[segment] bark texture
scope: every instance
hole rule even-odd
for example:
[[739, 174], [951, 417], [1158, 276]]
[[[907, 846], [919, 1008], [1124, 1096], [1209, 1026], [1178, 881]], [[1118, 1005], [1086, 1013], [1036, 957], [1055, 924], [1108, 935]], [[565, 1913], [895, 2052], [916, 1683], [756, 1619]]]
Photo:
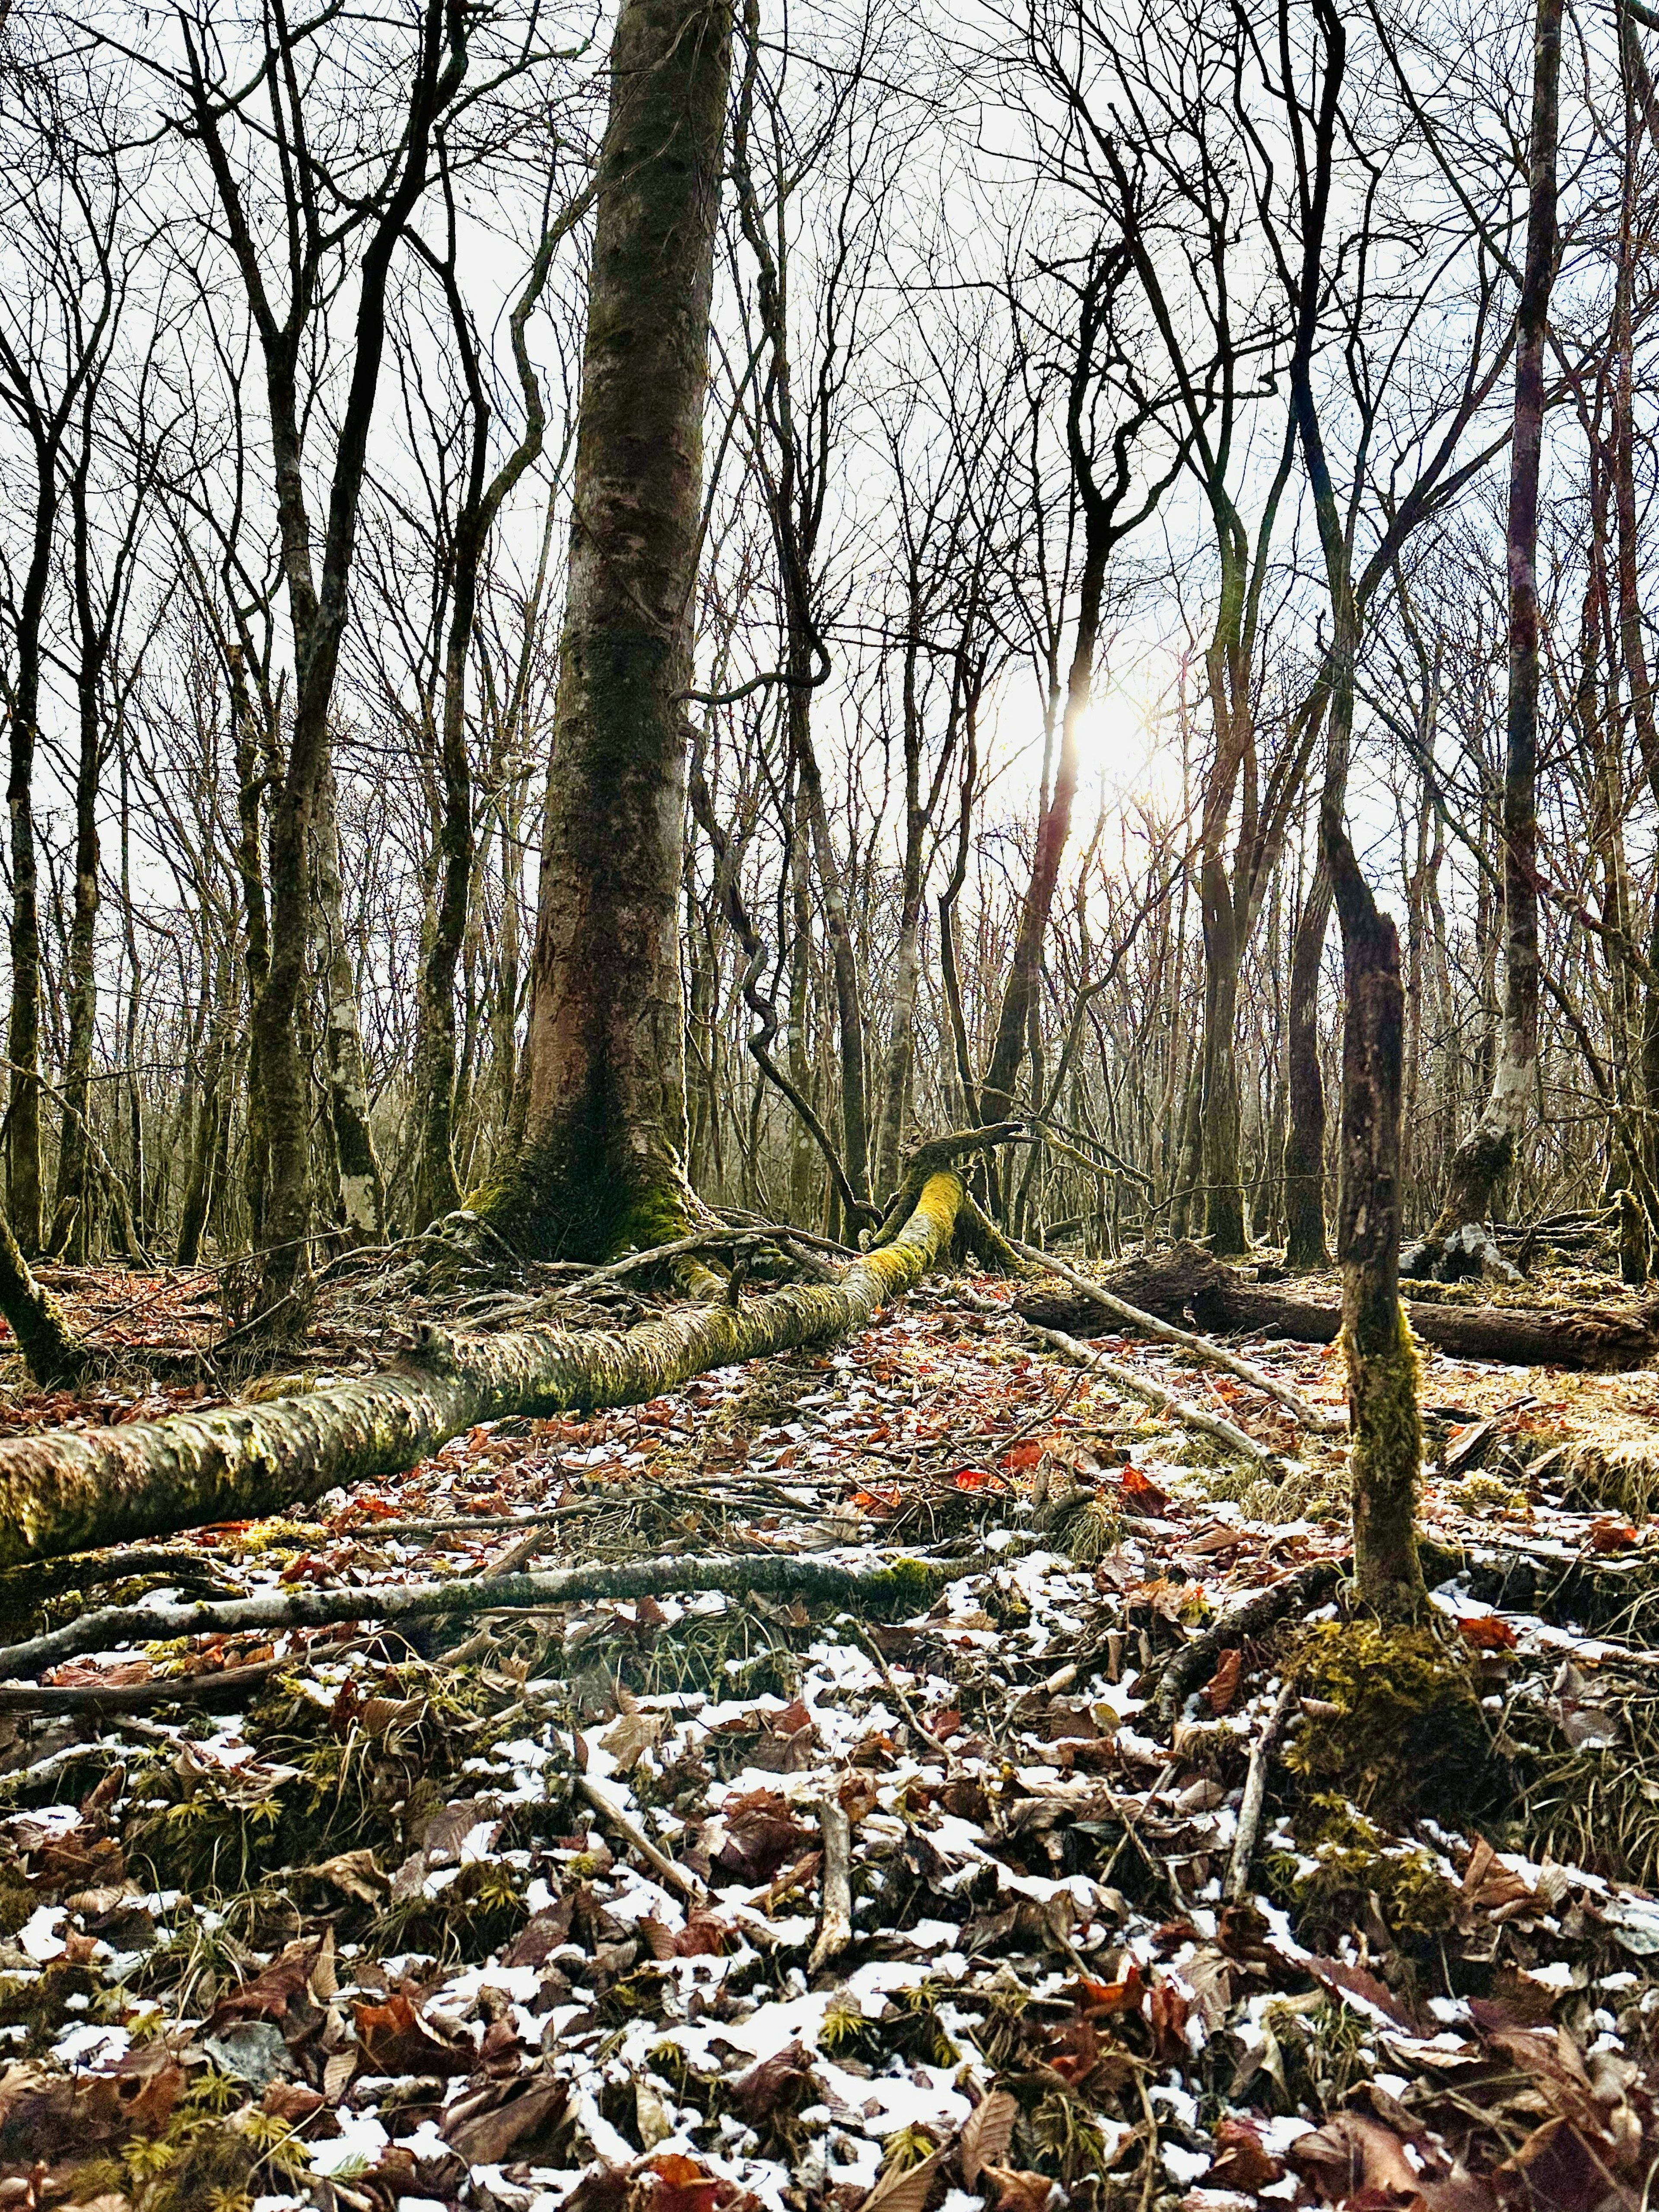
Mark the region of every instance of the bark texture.
[[[728, 1559], [659, 1559], [532, 1574], [512, 1573], [382, 1588], [281, 1589], [246, 1598], [105, 1608], [0, 1652], [0, 1675], [15, 1676], [55, 1665], [66, 1658], [131, 1637], [167, 1638], [254, 1629], [283, 1630], [368, 1619], [386, 1620], [543, 1607], [598, 1599], [623, 1601], [647, 1595], [714, 1591], [740, 1598], [756, 1594], [852, 1607], [865, 1611], [912, 1613], [934, 1597], [947, 1581], [972, 1570], [975, 1562], [957, 1558], [939, 1565], [906, 1559], [872, 1571], [856, 1571], [825, 1561], [778, 1555]], [[196, 1677], [174, 1685], [143, 1686], [177, 1696], [196, 1693]]]
[[88, 1354], [70, 1330], [56, 1301], [34, 1277], [6, 1218], [0, 1213], [0, 1309], [34, 1380], [42, 1386], [76, 1385], [84, 1376], [90, 1364]]
[[[1551, 1309], [1508, 1306], [1463, 1307], [1413, 1301], [1406, 1309], [1413, 1333], [1420, 1342], [1455, 1357], [1579, 1370], [1616, 1371], [1642, 1366], [1659, 1348], [1659, 1304], [1638, 1311], [1591, 1306]], [[1198, 1245], [1186, 1242], [1148, 1259], [1139, 1259], [1104, 1279], [1106, 1289], [1160, 1318], [1176, 1322], [1189, 1315], [1202, 1330], [1280, 1336], [1316, 1344], [1334, 1342], [1341, 1332], [1341, 1309], [1252, 1282], [1244, 1273], [1218, 1262]], [[1083, 1333], [1098, 1328], [1101, 1310], [1097, 1302], [1032, 1290], [1017, 1301], [1022, 1316], [1038, 1325]]]
[[[793, 1286], [740, 1305], [687, 1306], [624, 1334], [541, 1328], [492, 1336], [428, 1329], [415, 1355], [380, 1375], [276, 1401], [94, 1431], [50, 1431], [0, 1446], [0, 1568], [205, 1522], [269, 1512], [340, 1484], [402, 1472], [477, 1421], [647, 1401], [705, 1370], [800, 1346], [865, 1327], [880, 1305], [912, 1287], [948, 1246], [964, 1188], [959, 1173], [949, 1169], [930, 1176], [908, 1219], [890, 1242], [858, 1259], [834, 1285]], [[9, 1239], [0, 1243], [0, 1289], [3, 1289]]]
[[612, 49], [611, 107], [599, 191], [579, 418], [567, 609], [544, 829], [529, 1023], [527, 1112], [523, 1142], [509, 1168], [474, 1202], [489, 1222], [526, 1249], [599, 1257], [663, 1243], [688, 1224], [693, 1205], [685, 1176], [684, 1017], [678, 940], [692, 624], [702, 476], [702, 416], [731, 40], [730, 9], [720, 0], [623, 0]]

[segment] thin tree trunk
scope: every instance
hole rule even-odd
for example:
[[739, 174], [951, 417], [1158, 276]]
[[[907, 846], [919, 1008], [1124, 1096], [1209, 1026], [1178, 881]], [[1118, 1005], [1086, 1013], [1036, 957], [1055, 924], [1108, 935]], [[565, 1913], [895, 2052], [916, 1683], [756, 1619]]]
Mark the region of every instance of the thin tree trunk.
[[1316, 872], [1293, 933], [1287, 1017], [1287, 1077], [1289, 1124], [1283, 1156], [1284, 1190], [1287, 1227], [1286, 1266], [1297, 1272], [1329, 1267], [1324, 1194], [1327, 1112], [1320, 1053], [1319, 999], [1326, 939], [1332, 913], [1329, 876], [1322, 861]]
[[340, 1192], [344, 1228], [355, 1241], [380, 1242], [386, 1226], [385, 1185], [370, 1124], [368, 1080], [359, 1015], [356, 983], [345, 931], [336, 781], [331, 762], [324, 762], [314, 814], [317, 918], [320, 926], [319, 964], [324, 1000], [325, 1062], [330, 1113], [339, 1162]]
[[1467, 1226], [1484, 1227], [1495, 1194], [1512, 1171], [1519, 1141], [1534, 1108], [1538, 1049], [1537, 740], [1540, 617], [1536, 564], [1548, 316], [1555, 263], [1561, 0], [1538, 0], [1528, 163], [1528, 217], [1525, 264], [1518, 308], [1514, 417], [1507, 532], [1509, 598], [1509, 682], [1502, 817], [1504, 952], [1504, 988], [1498, 1052], [1487, 1105], [1454, 1155], [1446, 1199], [1425, 1247], [1431, 1253]]

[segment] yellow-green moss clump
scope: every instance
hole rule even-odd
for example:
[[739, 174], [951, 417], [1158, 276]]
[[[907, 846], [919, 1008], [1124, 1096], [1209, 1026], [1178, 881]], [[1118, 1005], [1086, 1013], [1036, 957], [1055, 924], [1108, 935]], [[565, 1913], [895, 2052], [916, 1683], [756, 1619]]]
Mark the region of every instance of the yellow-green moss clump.
[[1350, 1927], [1372, 1901], [1392, 1935], [1402, 1941], [1432, 1937], [1454, 1924], [1458, 1892], [1430, 1851], [1389, 1838], [1334, 1791], [1314, 1795], [1297, 1813], [1294, 1831], [1299, 1850], [1273, 1855], [1267, 1866], [1274, 1891], [1295, 1911], [1298, 1931], [1305, 1940]]
[[1490, 1759], [1473, 1665], [1466, 1655], [1446, 1646], [1430, 1628], [1385, 1628], [1368, 1620], [1318, 1625], [1300, 1638], [1292, 1664], [1304, 1704], [1303, 1722], [1286, 1753], [1291, 1771], [1322, 1789], [1337, 1791], [1363, 1812], [1387, 1820], [1419, 1804], [1435, 1812], [1468, 1805], [1484, 1778]]

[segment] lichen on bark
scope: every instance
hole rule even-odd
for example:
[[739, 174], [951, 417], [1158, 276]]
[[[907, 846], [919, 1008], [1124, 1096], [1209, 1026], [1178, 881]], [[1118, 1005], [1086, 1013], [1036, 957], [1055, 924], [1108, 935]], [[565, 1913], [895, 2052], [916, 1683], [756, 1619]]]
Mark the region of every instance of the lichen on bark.
[[428, 1328], [415, 1351], [386, 1372], [272, 1401], [87, 1431], [52, 1431], [0, 1444], [0, 1568], [201, 1523], [268, 1513], [345, 1482], [384, 1477], [416, 1464], [449, 1438], [481, 1421], [644, 1402], [708, 1370], [828, 1340], [865, 1327], [880, 1306], [912, 1287], [948, 1248], [964, 1189], [959, 1173], [950, 1168], [929, 1176], [905, 1224], [890, 1242], [855, 1260], [833, 1284], [796, 1285], [736, 1305], [688, 1304], [625, 1333], [538, 1328], [493, 1336]]

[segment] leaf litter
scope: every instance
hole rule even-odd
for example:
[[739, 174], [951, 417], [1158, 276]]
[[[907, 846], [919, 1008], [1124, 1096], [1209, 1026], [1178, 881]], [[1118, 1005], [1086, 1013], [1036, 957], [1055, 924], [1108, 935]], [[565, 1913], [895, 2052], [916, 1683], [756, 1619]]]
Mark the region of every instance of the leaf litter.
[[[1431, 1359], [1424, 1512], [1437, 1625], [1391, 1636], [1329, 1604], [1220, 1641], [1166, 1727], [1156, 1696], [1170, 1661], [1249, 1600], [1346, 1551], [1341, 1449], [1245, 1386], [1133, 1340], [1103, 1348], [1283, 1455], [1264, 1474], [1043, 1353], [985, 1283], [924, 1291], [840, 1352], [716, 1372], [648, 1407], [474, 1431], [397, 1482], [332, 1494], [310, 1513], [203, 1530], [126, 1556], [61, 1564], [3, 1593], [17, 1636], [109, 1599], [405, 1582], [651, 1553], [816, 1554], [854, 1566], [916, 1559], [921, 1604], [906, 1619], [867, 1621], [795, 1601], [702, 1595], [477, 1615], [453, 1625], [188, 1638], [70, 1661], [51, 1680], [91, 1709], [0, 1715], [0, 2205], [485, 2212], [1212, 2212], [1350, 2204], [1359, 2212], [1636, 2212], [1652, 2200], [1659, 2150], [1659, 1669], [1650, 1645], [1658, 1553], [1631, 1454], [1649, 1377], [1607, 1383]], [[1340, 1365], [1315, 1348], [1257, 1343], [1249, 1354], [1314, 1403], [1340, 1403]], [[1251, 1753], [1287, 1702], [1257, 1837], [1234, 1878]], [[75, 1413], [100, 1421], [158, 1409], [109, 1386]], [[158, 1281], [143, 1327], [180, 1327]], [[848, 1918], [828, 1948], [827, 1895], [841, 1882]], [[63, 1419], [20, 1395], [7, 1419]]]

